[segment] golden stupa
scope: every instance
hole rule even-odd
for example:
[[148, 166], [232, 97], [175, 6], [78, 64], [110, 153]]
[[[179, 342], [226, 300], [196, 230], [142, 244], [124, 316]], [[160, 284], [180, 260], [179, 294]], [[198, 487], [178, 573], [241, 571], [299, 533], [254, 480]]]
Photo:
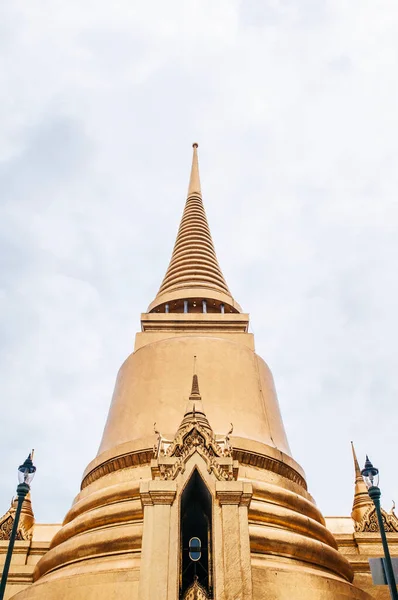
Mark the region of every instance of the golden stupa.
[[[194, 143], [192, 170], [186, 203], [169, 267], [155, 299], [141, 318], [141, 330], [136, 336], [134, 351], [120, 368], [98, 455], [85, 469], [80, 491], [49, 547], [36, 552], [37, 564], [25, 560], [31, 567], [33, 583], [15, 595], [12, 584], [8, 592], [17, 600], [169, 600], [209, 598], [217, 600], [365, 600], [376, 596], [368, 594], [371, 584], [367, 560], [357, 560], [355, 570], [360, 572], [360, 587], [354, 583], [353, 557], [358, 548], [346, 521], [336, 523], [336, 530], [349, 550], [346, 558], [308, 491], [304, 472], [291, 456], [271, 373], [265, 362], [255, 353], [253, 335], [248, 332], [249, 318], [233, 298], [219, 266], [204, 209], [199, 178], [197, 147]], [[369, 508], [369, 500], [359, 488], [354, 518], [362, 519]]]

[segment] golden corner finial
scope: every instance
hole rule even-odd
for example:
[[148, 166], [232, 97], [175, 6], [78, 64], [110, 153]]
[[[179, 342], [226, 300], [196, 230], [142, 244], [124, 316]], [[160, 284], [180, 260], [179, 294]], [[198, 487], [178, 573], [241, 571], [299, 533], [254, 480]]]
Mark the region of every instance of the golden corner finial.
[[359, 465], [355, 449], [353, 441], [351, 441], [352, 453], [353, 454], [355, 473], [356, 479], [362, 479], [361, 471]]
[[364, 481], [362, 476], [353, 441], [351, 441], [352, 453], [354, 462], [355, 476], [354, 496], [351, 517], [357, 524], [362, 522], [368, 510], [369, 506], [373, 504], [373, 502], [370, 498]]

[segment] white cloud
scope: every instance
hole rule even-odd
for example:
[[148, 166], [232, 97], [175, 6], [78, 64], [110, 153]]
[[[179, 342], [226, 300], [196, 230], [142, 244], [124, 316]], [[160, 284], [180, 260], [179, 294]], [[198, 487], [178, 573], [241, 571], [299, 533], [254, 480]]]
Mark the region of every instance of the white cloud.
[[366, 451], [381, 466], [384, 505], [397, 493], [394, 472], [397, 379], [397, 290], [395, 260], [397, 253], [397, 117], [398, 87], [396, 75], [398, 8], [392, 0], [369, 3], [333, 1], [199, 2], [56, 2], [16, 2], [0, 7], [2, 66], [0, 70], [0, 185], [3, 193], [0, 208], [0, 384], [4, 433], [0, 441], [4, 465], [0, 496], [4, 511], [14, 490], [13, 471], [33, 444], [37, 447], [38, 476], [34, 484], [34, 507], [39, 520], [61, 520], [78, 489], [81, 472], [97, 451], [118, 367], [131, 350], [140, 312], [149, 304], [165, 271], [183, 205], [188, 176], [191, 143], [198, 140], [205, 202], [220, 262], [235, 297], [251, 313], [258, 351], [272, 366], [293, 453], [307, 472], [309, 487], [325, 513], [349, 514], [353, 488], [349, 440], [355, 439], [361, 458]]

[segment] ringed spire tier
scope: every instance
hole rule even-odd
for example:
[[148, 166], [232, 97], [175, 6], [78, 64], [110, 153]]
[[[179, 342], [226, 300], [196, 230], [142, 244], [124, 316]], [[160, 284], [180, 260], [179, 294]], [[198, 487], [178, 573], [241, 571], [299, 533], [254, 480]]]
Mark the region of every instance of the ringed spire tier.
[[198, 144], [194, 142], [192, 165], [187, 198], [182, 218], [168, 269], [156, 297], [149, 307], [147, 312], [241, 312], [241, 308], [234, 300], [228, 287], [218, 262], [203, 203], [200, 183], [197, 148]]

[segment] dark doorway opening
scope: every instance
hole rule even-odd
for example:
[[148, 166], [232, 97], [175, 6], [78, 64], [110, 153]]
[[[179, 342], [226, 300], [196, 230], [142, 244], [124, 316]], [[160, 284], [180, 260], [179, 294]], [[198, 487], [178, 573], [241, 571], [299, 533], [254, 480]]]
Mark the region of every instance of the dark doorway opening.
[[[181, 559], [180, 582], [180, 598], [183, 598], [185, 592], [197, 577], [199, 583], [205, 588], [210, 598], [212, 598], [212, 528], [212, 500], [211, 495], [197, 470], [195, 469], [182, 495], [181, 502]], [[201, 544], [201, 558], [197, 561], [192, 561], [189, 555], [189, 540], [194, 537], [200, 538]]]

